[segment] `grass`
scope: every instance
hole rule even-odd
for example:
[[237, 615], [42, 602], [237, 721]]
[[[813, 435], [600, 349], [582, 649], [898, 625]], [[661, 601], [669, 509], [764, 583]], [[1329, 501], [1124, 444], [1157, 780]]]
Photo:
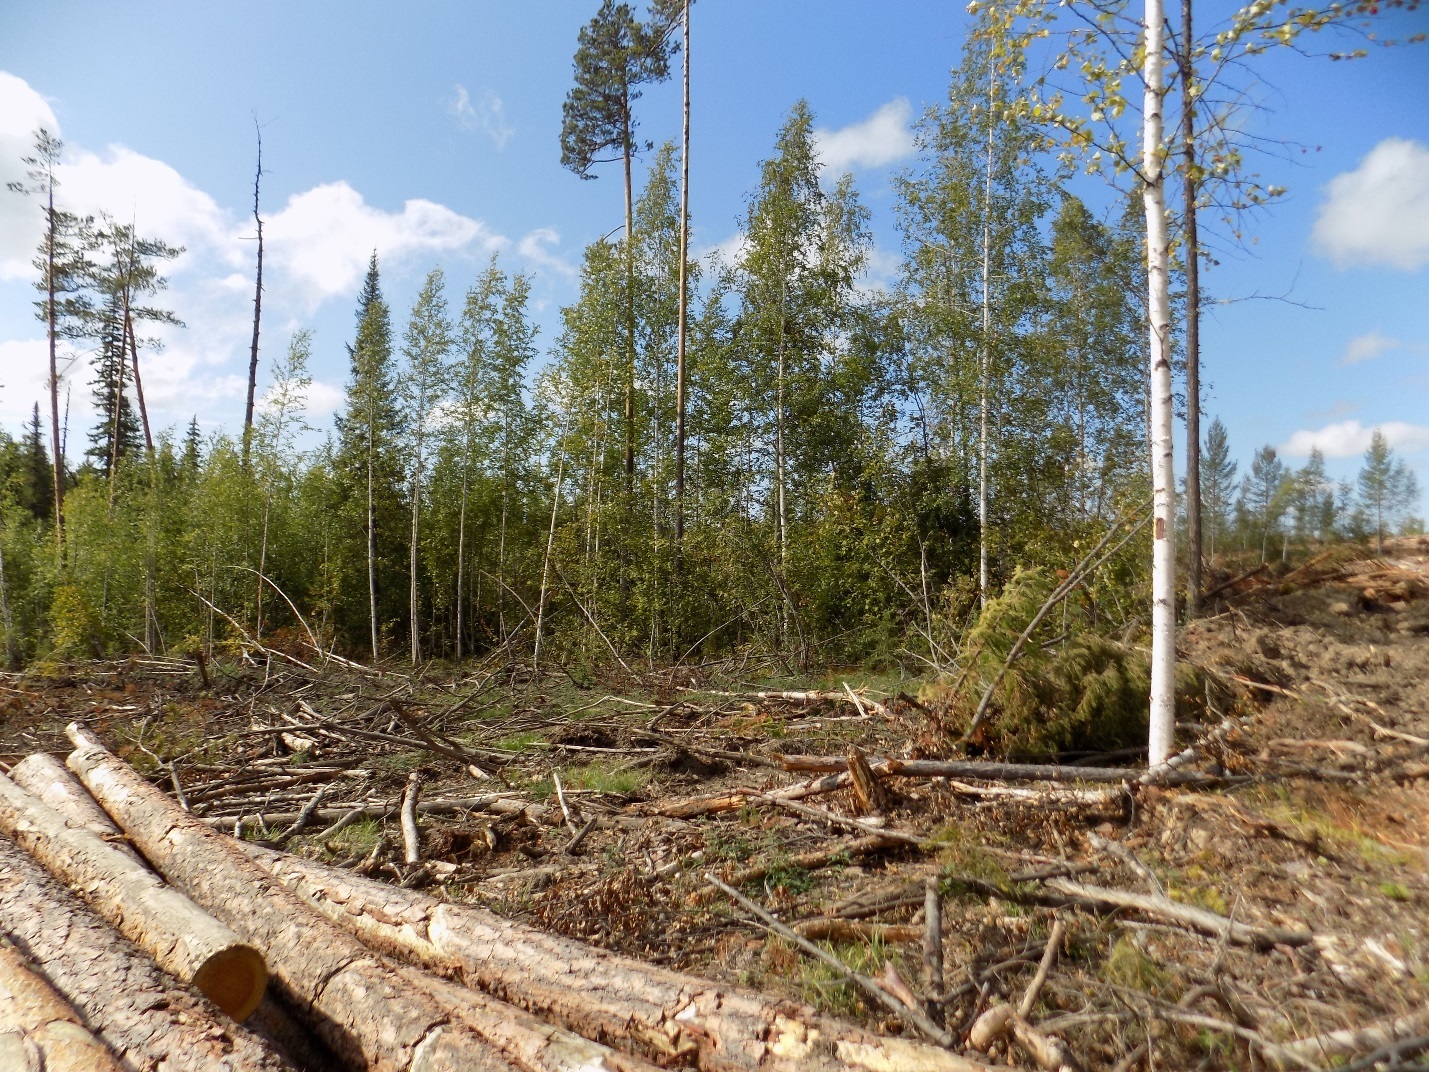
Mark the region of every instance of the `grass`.
[[[845, 1017], [853, 1016], [864, 1010], [865, 999], [858, 989], [824, 963], [798, 953], [791, 944], [780, 938], [771, 937], [767, 942], [761, 959], [767, 972], [790, 980], [806, 1000], [824, 1012]], [[837, 945], [830, 942], [815, 943], [846, 964], [850, 970], [866, 975], [877, 976], [890, 961], [906, 980], [912, 977], [901, 952], [881, 940], [871, 939]]]
[[[648, 767], [625, 770], [614, 769], [620, 765], [612, 761], [596, 761], [588, 764], [560, 769], [563, 786], [567, 789], [577, 789], [622, 796], [633, 794], [644, 788], [653, 777]], [[555, 795], [554, 781], [549, 777], [542, 777], [531, 783], [529, 790], [536, 799], [545, 800]]]
[[524, 752], [536, 745], [545, 742], [545, 735], [536, 731], [529, 731], [508, 736], [497, 741], [493, 747], [504, 751], [515, 752]]
[[426, 753], [419, 751], [410, 751], [387, 754], [376, 757], [368, 764], [371, 768], [395, 773], [404, 774], [416, 769], [424, 760]]
[[1408, 888], [1397, 882], [1384, 882], [1379, 885], [1379, 889], [1382, 894], [1392, 900], [1406, 902], [1412, 900], [1412, 895]]
[[1158, 995], [1166, 989], [1170, 981], [1169, 977], [1155, 961], [1138, 947], [1131, 938], [1122, 935], [1113, 945], [1103, 965], [1102, 973], [1106, 981], [1132, 990]]
[[382, 835], [382, 825], [379, 820], [370, 818], [358, 821], [327, 840], [325, 844], [331, 846], [335, 855], [339, 855], [369, 852]]

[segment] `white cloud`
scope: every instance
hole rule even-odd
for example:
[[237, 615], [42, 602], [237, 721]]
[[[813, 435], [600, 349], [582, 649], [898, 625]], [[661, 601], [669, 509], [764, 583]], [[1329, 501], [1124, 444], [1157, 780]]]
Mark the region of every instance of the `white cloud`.
[[1338, 364], [1344, 366], [1357, 364], [1374, 359], [1391, 352], [1402, 351], [1413, 353], [1429, 353], [1429, 344], [1410, 342], [1387, 336], [1376, 330], [1353, 338], [1348, 343]]
[[0, 425], [13, 430], [29, 417], [33, 406], [37, 401], [41, 406], [42, 418], [48, 428], [48, 393], [46, 384], [48, 369], [48, 347], [45, 338], [0, 340]]
[[275, 269], [297, 290], [311, 309], [330, 297], [354, 294], [374, 248], [381, 261], [401, 262], [417, 254], [468, 251], [488, 254], [504, 247], [508, 240], [492, 232], [484, 222], [460, 215], [446, 206], [424, 199], [408, 199], [400, 213], [390, 213], [370, 205], [345, 181], [324, 184], [290, 198], [285, 207], [268, 221], [266, 250], [271, 253]]
[[458, 124], [464, 130], [480, 130], [490, 138], [497, 149], [501, 150], [514, 134], [516, 129], [507, 122], [503, 100], [490, 89], [482, 89], [478, 102], [474, 102], [465, 86], [456, 83], [453, 98], [449, 103], [448, 111], [455, 116]]
[[1383, 265], [1411, 271], [1429, 264], [1429, 146], [1403, 138], [1387, 138], [1373, 148], [1355, 170], [1336, 176], [1327, 186], [1327, 196], [1314, 227], [1312, 239], [1317, 249], [1341, 267], [1357, 265]]
[[38, 200], [33, 197], [22, 197], [9, 192], [5, 185], [11, 182], [28, 183], [22, 158], [32, 154], [35, 129], [43, 127], [56, 137], [60, 133], [56, 117], [48, 103], [23, 80], [0, 70], [0, 280], [28, 277], [31, 271], [30, 262], [42, 232], [42, 219]]
[[831, 172], [838, 173], [859, 168], [880, 167], [910, 156], [915, 148], [911, 126], [912, 110], [908, 99], [900, 97], [886, 103], [865, 120], [836, 130], [818, 129], [815, 134], [820, 159]]
[[1278, 449], [1281, 454], [1290, 457], [1308, 457], [1312, 448], [1317, 448], [1328, 458], [1347, 458], [1360, 456], [1368, 449], [1373, 431], [1380, 430], [1390, 446], [1402, 451], [1415, 451], [1429, 448], [1429, 427], [1396, 421], [1366, 426], [1356, 419], [1330, 424], [1316, 430], [1297, 430]]
[[712, 260], [724, 268], [734, 268], [740, 263], [749, 251], [748, 235], [742, 231], [738, 231], [719, 242], [696, 253], [699, 260]]
[[549, 246], [558, 246], [560, 242], [559, 232], [551, 228], [537, 228], [521, 238], [517, 245], [517, 252], [535, 265], [567, 278], [574, 278], [578, 273], [576, 267], [563, 257], [547, 248]]

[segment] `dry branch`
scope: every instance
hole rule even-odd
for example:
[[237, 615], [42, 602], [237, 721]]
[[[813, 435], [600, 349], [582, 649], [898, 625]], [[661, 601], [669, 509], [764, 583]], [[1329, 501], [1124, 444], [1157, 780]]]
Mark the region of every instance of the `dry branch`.
[[129, 1068], [173, 1072], [292, 1072], [291, 1066], [245, 1028], [230, 1021], [196, 991], [173, 980], [128, 941], [120, 937], [19, 848], [0, 837], [0, 929], [40, 967], [49, 983], [79, 1012], [88, 1026]]
[[112, 847], [89, 829], [71, 827], [62, 816], [0, 774], [0, 829], [60, 880], [81, 891], [96, 912], [156, 959], [160, 966], [174, 976], [192, 984], [237, 1021], [245, 1019], [260, 1003], [267, 983], [267, 969], [259, 952], [127, 854]]
[[1212, 937], [1226, 938], [1235, 943], [1265, 949], [1278, 945], [1299, 946], [1308, 944], [1313, 937], [1308, 931], [1258, 928], [1238, 922], [1214, 912], [1159, 896], [1138, 894], [1116, 889], [1087, 885], [1060, 878], [1045, 880], [1046, 886], [1069, 897], [1107, 907], [1133, 909], [1163, 921], [1187, 927]]
[[151, 862], [169, 879], [238, 931], [267, 956], [275, 980], [335, 1055], [371, 1072], [509, 1070], [507, 1059], [467, 1026], [451, 1022], [449, 1013], [427, 994], [414, 993], [409, 983], [351, 936], [337, 929], [245, 856], [232, 842], [185, 814], [76, 723], [66, 730], [76, 747], [67, 764]]
[[43, 978], [36, 974], [12, 945], [0, 940], [0, 1067], [10, 1072], [123, 1072], [112, 1052], [86, 1029], [79, 1014]]

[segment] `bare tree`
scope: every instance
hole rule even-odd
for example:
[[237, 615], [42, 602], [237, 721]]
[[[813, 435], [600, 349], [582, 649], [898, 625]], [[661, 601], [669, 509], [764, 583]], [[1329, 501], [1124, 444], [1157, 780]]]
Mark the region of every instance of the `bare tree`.
[[253, 324], [242, 449], [242, 462], [245, 472], [249, 467], [251, 442], [254, 419], [256, 380], [258, 371], [264, 246], [263, 235], [263, 221], [260, 214], [260, 188], [262, 172], [261, 130], [255, 113], [254, 119], [257, 142], [257, 162], [255, 171], [253, 213], [256, 226], [257, 256]]

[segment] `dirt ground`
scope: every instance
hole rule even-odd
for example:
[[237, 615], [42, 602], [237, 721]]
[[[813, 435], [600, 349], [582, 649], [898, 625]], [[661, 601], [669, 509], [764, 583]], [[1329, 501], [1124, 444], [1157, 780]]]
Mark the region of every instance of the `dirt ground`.
[[[1181, 637], [1182, 652], [1242, 698], [1187, 769], [1218, 780], [1170, 787], [885, 777], [879, 816], [850, 788], [805, 796], [802, 803], [872, 824], [860, 830], [770, 804], [758, 797], [820, 776], [787, 771], [785, 756], [899, 758], [927, 721], [913, 680], [829, 677], [819, 697], [766, 696], [729, 667], [608, 681], [532, 676], [492, 664], [454, 678], [299, 666], [312, 652], [216, 661], [206, 689], [193, 662], [151, 659], [0, 677], [0, 762], [40, 749], [64, 752], [63, 725], [84, 719], [124, 756], [222, 828], [452, 898], [477, 900], [518, 919], [683, 970], [782, 993], [899, 1034], [906, 1030], [835, 971], [761, 928], [704, 879], [712, 872], [801, 932], [833, 933], [820, 944], [853, 970], [904, 985], [960, 1032], [995, 1001], [1020, 1001], [1057, 918], [1067, 939], [1028, 1020], [1065, 1040], [1084, 1068], [1260, 1068], [1275, 1044], [1425, 1011], [1429, 992], [1429, 540], [1403, 538], [1376, 556], [1346, 548], [1294, 569], [1278, 564], [1232, 586]], [[1200, 908], [1267, 937], [1242, 945], [1151, 911], [1095, 905], [1065, 892], [1067, 880]], [[395, 803], [414, 773], [427, 803], [421, 868], [402, 866]], [[936, 878], [942, 902], [943, 985], [931, 986], [921, 947], [927, 879]], [[366, 816], [335, 832], [330, 817], [285, 837], [292, 815], [322, 786], [324, 815], [366, 806]], [[915, 837], [869, 846], [879, 829]], [[1205, 739], [1208, 727], [1183, 727], [1183, 743]], [[1108, 767], [1125, 759], [1091, 756], [1068, 759]], [[1305, 1066], [1329, 1067], [1342, 1058], [1322, 1052]]]

